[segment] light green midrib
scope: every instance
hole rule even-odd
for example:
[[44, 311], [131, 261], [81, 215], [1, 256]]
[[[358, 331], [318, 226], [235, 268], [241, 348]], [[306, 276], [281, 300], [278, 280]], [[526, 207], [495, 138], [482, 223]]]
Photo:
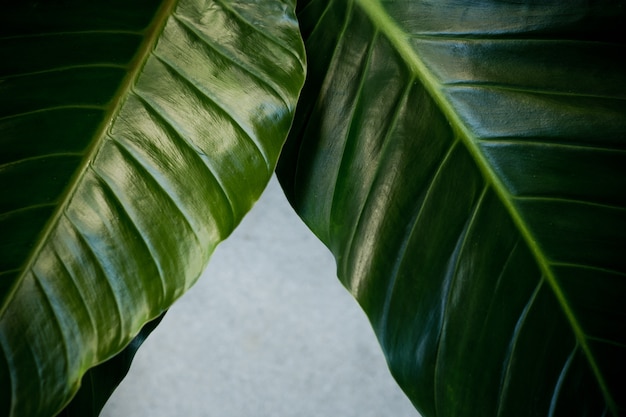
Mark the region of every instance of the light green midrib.
[[64, 194], [60, 199], [60, 203], [48, 222], [38, 239], [36, 245], [22, 268], [22, 272], [13, 284], [3, 304], [0, 308], [0, 320], [2, 320], [6, 310], [26, 276], [34, 265], [59, 221], [70, 204], [87, 171], [104, 143], [108, 132], [140, 74], [162, 31], [178, 0], [164, 0], [148, 26], [144, 31], [144, 39], [128, 67], [129, 71], [110, 103], [102, 122], [93, 137], [92, 143], [86, 152], [82, 162], [68, 186]]
[[415, 51], [408, 40], [409, 34], [403, 31], [393, 19], [388, 14], [379, 0], [355, 0], [370, 19], [377, 30], [385, 36], [401, 57], [412, 73], [421, 83], [437, 104], [453, 127], [459, 131], [461, 139], [481, 171], [485, 179], [493, 188], [506, 208], [534, 256], [539, 266], [555, 295], [594, 374], [609, 408], [613, 414], [617, 415], [616, 405], [609, 392], [608, 387], [588, 344], [584, 333], [555, 277], [548, 260], [543, 253], [514, 205], [510, 194], [498, 177], [474, 141], [476, 138], [456, 112], [451, 103], [447, 101], [439, 82]]

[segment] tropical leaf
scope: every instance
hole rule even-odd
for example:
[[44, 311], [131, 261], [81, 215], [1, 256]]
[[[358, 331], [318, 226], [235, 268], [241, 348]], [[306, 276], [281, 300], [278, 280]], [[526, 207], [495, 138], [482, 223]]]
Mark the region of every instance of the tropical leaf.
[[51, 416], [60, 410], [76, 392], [84, 372], [121, 351], [134, 338], [146, 322], [158, 316], [198, 278], [216, 244], [231, 232], [268, 182], [289, 127], [304, 73], [304, 53], [291, 2], [273, 0], [255, 2], [188, 0], [28, 1], [3, 4], [0, 26], [0, 416]]
[[336, 255], [340, 279], [365, 309], [377, 334], [394, 376], [423, 416], [618, 416], [626, 407], [626, 392], [621, 381], [626, 370], [626, 77], [623, 2], [551, 1], [436, 1], [313, 1], [301, 6], [298, 14], [309, 57], [308, 75], [291, 134], [279, 164], [279, 177], [296, 210]]
[[145, 324], [135, 338], [120, 352], [106, 361], [88, 370], [83, 376], [80, 388], [71, 401], [56, 417], [98, 417], [105, 404], [114, 391], [127, 375], [135, 355], [140, 347], [152, 331], [158, 326], [165, 314], [165, 313]]

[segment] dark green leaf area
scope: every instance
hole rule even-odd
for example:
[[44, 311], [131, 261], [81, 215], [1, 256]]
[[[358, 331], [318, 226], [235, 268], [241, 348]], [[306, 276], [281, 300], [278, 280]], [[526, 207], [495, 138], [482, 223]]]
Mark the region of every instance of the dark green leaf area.
[[[307, 80], [303, 87], [301, 95], [305, 97], [316, 97], [322, 87], [326, 72], [334, 56], [339, 52], [336, 48], [341, 32], [341, 28], [345, 26], [347, 9], [341, 2], [298, 2], [300, 31], [307, 44], [308, 55], [316, 57], [307, 61]], [[322, 96], [319, 101], [313, 100], [300, 100], [290, 133], [291, 137], [306, 134], [305, 130], [312, 129], [320, 129], [315, 124], [315, 119], [325, 104]], [[295, 184], [296, 178], [289, 174], [281, 175], [281, 186], [286, 190], [288, 195], [299, 192], [300, 188], [305, 187], [309, 184], [315, 186], [313, 181], [309, 181], [305, 176], [309, 170], [302, 166], [298, 171], [301, 175], [297, 179], [299, 185]], [[299, 163], [308, 164], [312, 163], [305, 159], [301, 160], [295, 157], [289, 158], [279, 158], [277, 173], [286, 172], [295, 172]], [[292, 155], [297, 154], [300, 144], [295, 140], [287, 140], [284, 146], [283, 154]], [[325, 19], [319, 24], [336, 29], [334, 30], [314, 30], [317, 25], [317, 16], [323, 13]], [[326, 88], [329, 94], [334, 94], [334, 89]], [[338, 95], [342, 93], [343, 88], [336, 89]], [[302, 146], [309, 146], [308, 141], [303, 141]], [[345, 51], [349, 54], [354, 55], [356, 51]], [[359, 71], [358, 67], [353, 67], [354, 71]], [[302, 204], [301, 209], [307, 209]], [[359, 50], [362, 54], [362, 46]], [[312, 117], [313, 121], [308, 120]]]
[[[462, 243], [449, 259], [453, 265], [449, 287], [444, 295], [443, 317], [434, 360], [435, 406], [434, 415], [459, 415], [469, 410], [481, 409], [487, 415], [544, 415], [550, 408], [558, 415], [570, 415], [575, 412], [581, 415], [600, 415], [604, 409], [603, 399], [595, 383], [593, 374], [582, 356], [557, 299], [535, 265], [531, 255], [495, 194], [488, 191], [476, 205]], [[419, 296], [417, 292], [399, 289], [396, 283], [392, 305], [408, 305], [408, 299]], [[563, 389], [564, 385], [579, 389], [586, 387], [586, 395], [579, 395], [571, 402], [560, 397], [564, 392], [566, 399], [572, 395]], [[413, 327], [417, 327], [428, 315], [415, 317]], [[569, 357], [575, 353], [578, 360], [573, 364]], [[428, 282], [429, 276], [422, 272], [419, 276]], [[395, 317], [408, 313], [397, 309]], [[450, 271], [430, 276], [449, 276]], [[529, 387], [527, 381], [536, 381]]]
[[[615, 97], [599, 97], [571, 96], [561, 93], [552, 94], [548, 91], [529, 92], [523, 91], [509, 91], [505, 88], [481, 88], [477, 85], [461, 86], [449, 86], [441, 88], [448, 99], [458, 110], [460, 119], [471, 129], [479, 145], [488, 141], [538, 141], [546, 145], [579, 146], [593, 151], [606, 149], [621, 153], [625, 149], [623, 131], [626, 125], [622, 115], [626, 109], [623, 98]], [[549, 151], [556, 150], [551, 148], [545, 148]]]
[[[478, 174], [467, 155], [462, 149], [455, 146], [444, 157], [431, 178], [425, 181], [426, 187], [409, 194], [413, 196], [412, 212], [408, 216], [395, 220], [403, 223], [401, 239], [388, 233], [380, 235], [376, 242], [378, 250], [370, 255], [372, 264], [382, 262], [382, 267], [392, 261], [391, 270], [376, 269], [366, 279], [373, 284], [371, 289], [366, 287], [356, 295], [359, 300], [365, 300], [363, 307], [377, 315], [371, 318], [389, 362], [390, 368], [399, 381], [412, 381], [411, 395], [427, 416], [434, 411], [437, 386], [433, 385], [438, 371], [437, 367], [441, 334], [450, 306], [449, 294], [458, 284], [456, 259], [465, 250], [474, 215], [485, 191]], [[359, 232], [364, 236], [355, 242], [351, 252], [358, 254], [367, 243], [368, 228], [364, 226]], [[447, 221], [436, 221], [439, 215], [446, 217]], [[354, 276], [353, 281], [357, 282], [365, 277]], [[469, 324], [470, 317], [465, 317], [465, 323]], [[363, 217], [362, 221], [365, 225], [368, 219]]]
[[[587, 359], [580, 349], [577, 349], [568, 355], [566, 360], [565, 360], [557, 381], [559, 393], [558, 397], [551, 399], [550, 408], [554, 412], [553, 416], [560, 416], [565, 417], [573, 415], [598, 416], [606, 415], [608, 411], [601, 393], [593, 382], [595, 378], [588, 366]], [[547, 335], [547, 341], [551, 340], [550, 335]], [[512, 413], [516, 411], [511, 407], [510, 412]], [[585, 391], [586, 395], [580, 395], [580, 393]], [[519, 408], [524, 406], [524, 404], [518, 404]], [[527, 387], [520, 387], [520, 389], [527, 389]], [[602, 355], [608, 354], [605, 352], [599, 354]], [[610, 385], [617, 386], [614, 382]], [[613, 352], [609, 355], [615, 356]]]
[[539, 4], [535, 2], [386, 2], [364, 1], [300, 2], [299, 14], [309, 56], [315, 56], [300, 102], [293, 129], [279, 166], [279, 177], [295, 209], [337, 257], [338, 276], [363, 307], [372, 322], [395, 377], [424, 416], [620, 415], [626, 396], [617, 377], [624, 374], [625, 273], [626, 221], [626, 153], [626, 89], [623, 38], [609, 38], [624, 31], [617, 22], [626, 11], [618, 2], [584, 2]]
[[626, 206], [626, 193], [616, 193], [615, 190], [626, 189], [626, 177], [614, 174], [620, 171], [626, 164], [626, 151], [548, 143], [530, 139], [522, 141], [485, 141], [481, 147], [497, 173], [513, 195], [520, 200], [547, 198], [582, 202], [585, 201], [590, 204], [620, 207]]
[[[121, 67], [127, 65], [133, 57], [142, 38], [140, 34], [126, 33], [107, 33], [89, 32], [87, 33], [72, 33], [44, 34], [36, 36], [17, 38], [0, 39], [0, 56], [5, 62], [0, 69], [0, 77], [9, 77], [21, 74], [57, 70], [72, 67], [99, 67], [116, 66]], [[28, 50], [28, 54], [23, 53]]]
[[[325, 118], [318, 120], [315, 112], [303, 125], [294, 201], [316, 233], [326, 239], [338, 259], [339, 276], [360, 302], [372, 321], [396, 377], [424, 415], [434, 415], [439, 406], [452, 416], [457, 411], [479, 406], [488, 399], [493, 403], [491, 412], [497, 407], [506, 360], [518, 320], [542, 277], [535, 265], [519, 269], [530, 257], [501, 204], [487, 186], [473, 162], [430, 97], [388, 53], [389, 45], [383, 37], [367, 36], [368, 25], [356, 12], [347, 20], [347, 32], [354, 28], [357, 34], [340, 39], [326, 79], [318, 89], [316, 108]], [[487, 358], [499, 357], [502, 361], [484, 362], [462, 356], [479, 351]], [[493, 338], [492, 327], [505, 329], [497, 340]], [[479, 393], [458, 388], [463, 386], [480, 387]], [[467, 370], [454, 378], [455, 368]], [[444, 406], [447, 397], [458, 399]], [[511, 294], [517, 295], [514, 300], [506, 300]]]
[[[521, 199], [518, 203], [519, 209], [528, 219], [527, 224], [530, 231], [541, 242], [543, 251], [550, 264], [557, 266], [561, 264], [577, 266], [583, 269], [591, 269], [606, 270], [623, 275], [626, 270], [626, 260], [623, 255], [624, 251], [624, 236], [626, 232], [626, 214], [624, 209], [571, 201], [534, 199]], [[591, 281], [587, 285], [594, 285]]]
[[121, 82], [126, 72], [119, 68], [73, 68], [50, 72], [33, 74], [5, 79], [0, 85], [0, 118], [5, 118], [25, 113], [50, 110], [61, 107], [96, 108], [103, 108], [110, 101]]
[[0, 287], [0, 299], [4, 299], [12, 285], [18, 268], [24, 261], [24, 253], [28, 253], [33, 247], [33, 242], [38, 235], [46, 220], [57, 204], [57, 200], [64, 190], [81, 158], [81, 154], [54, 154], [48, 156], [25, 159], [0, 166], [0, 229], [2, 233], [0, 240], [0, 279], [2, 283]]
[[484, 0], [476, 1], [443, 0], [436, 3], [425, 1], [387, 1], [385, 7], [389, 14], [395, 18], [408, 33], [423, 35], [442, 36], [463, 36], [481, 34], [492, 36], [550, 39], [576, 39], [625, 43], [626, 38], [623, 23], [626, 13], [626, 8], [621, 0], [605, 0], [595, 1], [581, 0], [536, 2], [532, 0], [525, 0], [510, 2]]
[[[624, 319], [622, 294], [626, 291], [626, 280], [623, 275], [610, 271], [602, 271], [591, 268], [581, 268], [574, 265], [563, 265], [555, 268], [559, 280], [559, 284], [574, 310], [579, 311], [578, 318], [582, 328], [592, 340], [601, 341], [615, 341], [615, 346], [626, 345], [626, 320]], [[606, 370], [619, 369], [616, 367], [608, 366]]]
[[59, 108], [52, 110], [32, 113], [0, 119], [0, 145], [2, 149], [0, 156], [0, 170], [24, 160], [60, 155], [78, 154], [84, 152], [88, 143], [84, 138], [93, 136], [103, 117], [103, 111], [97, 109]]
[[20, 268], [24, 261], [24, 253], [30, 251], [33, 247], [35, 242], [46, 222], [52, 213], [54, 209], [53, 205], [34, 206], [27, 210], [18, 211], [10, 213], [6, 213], [0, 216], [0, 228], [1, 232], [0, 247], [0, 302], [4, 303], [5, 299], [20, 273]]
[[0, 216], [7, 216], [14, 211], [23, 211], [43, 205], [53, 205], [58, 195], [62, 192], [80, 160], [81, 154], [58, 154], [44, 157], [23, 160], [0, 168], [0, 188], [4, 191], [0, 196]]
[[148, 25], [161, 2], [160, 0], [137, 0], [131, 1], [119, 0], [93, 1], [71, 0], [26, 0], [3, 4], [3, 12], [0, 16], [0, 38], [8, 37], [40, 35], [46, 33], [98, 31], [140, 31]]
[[[612, 42], [601, 43], [591, 34], [582, 40], [575, 36], [566, 42], [548, 39], [446, 40], [415, 39], [413, 46], [435, 76], [444, 97], [470, 132], [468, 140], [480, 150], [478, 162], [486, 164], [512, 214], [541, 266], [564, 314], [596, 381], [590, 380], [586, 391], [600, 390], [612, 413], [623, 407], [624, 394], [617, 388], [619, 384], [613, 376], [618, 366], [623, 366], [623, 318], [626, 314], [623, 304], [609, 303], [598, 310], [599, 300], [610, 300], [613, 292], [622, 294], [626, 265], [623, 254], [626, 243], [625, 178], [626, 86], [623, 46]], [[553, 403], [563, 407], [564, 401], [558, 399]], [[606, 354], [614, 355], [612, 361], [607, 359]], [[559, 395], [569, 395], [559, 388]]]
[[[590, 369], [588, 359], [577, 344], [564, 317], [558, 310], [558, 303], [544, 280], [533, 293], [519, 318], [505, 359], [501, 382], [501, 390], [497, 402], [496, 415], [502, 416], [513, 415], [536, 416], [550, 415], [561, 416], [597, 416], [606, 415], [608, 409], [603, 396], [596, 382], [596, 377]], [[531, 385], [528, 381], [534, 381]]]
[[624, 344], [619, 344], [609, 340], [594, 340], [592, 337], [589, 344], [590, 350], [597, 359], [599, 367], [602, 371], [608, 387], [607, 389], [616, 400], [618, 409], [617, 415], [622, 416], [626, 409], [623, 404], [623, 399], [626, 389], [623, 384], [623, 370], [626, 366], [626, 360], [623, 354]]
[[578, 42], [541, 39], [474, 39], [467, 37], [446, 39], [416, 37], [410, 42], [434, 74], [446, 85], [468, 85], [468, 81], [488, 88], [505, 87], [522, 91], [535, 92], [539, 90], [558, 93], [566, 93], [569, 97], [552, 97], [573, 106], [572, 95], [578, 95], [580, 100], [585, 100], [585, 96], [594, 97], [626, 97], [626, 85], [623, 79], [623, 73], [626, 68], [626, 64], [621, 58], [626, 52], [626, 46], [617, 45], [613, 42], [608, 43], [592, 42], [588, 40]]

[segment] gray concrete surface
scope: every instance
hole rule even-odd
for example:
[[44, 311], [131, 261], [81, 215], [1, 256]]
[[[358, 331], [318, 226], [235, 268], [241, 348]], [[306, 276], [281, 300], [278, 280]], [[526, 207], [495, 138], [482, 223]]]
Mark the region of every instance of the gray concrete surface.
[[330, 254], [294, 214], [274, 178], [262, 198], [231, 237], [218, 247], [206, 271], [195, 286], [173, 306], [161, 324], [140, 349], [129, 375], [110, 399], [102, 413], [101, 417], [288, 417], [383, 417], [415, 417], [419, 416], [390, 375], [370, 325], [361, 309], [335, 277], [334, 262]]

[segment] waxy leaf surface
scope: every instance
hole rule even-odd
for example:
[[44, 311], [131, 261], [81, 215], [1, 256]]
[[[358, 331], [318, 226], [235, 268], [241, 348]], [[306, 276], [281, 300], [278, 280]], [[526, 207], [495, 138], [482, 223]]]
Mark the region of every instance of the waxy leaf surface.
[[160, 315], [196, 281], [216, 244], [228, 235], [259, 196], [271, 176], [290, 124], [304, 74], [304, 54], [292, 2], [271, 0], [256, 2], [188, 0], [74, 1], [26, 1], [3, 5], [0, 14], [0, 416], [53, 416], [72, 398], [85, 371], [119, 353], [148, 321]]
[[626, 369], [626, 74], [623, 2], [560, 2], [315, 0], [299, 5], [299, 16], [310, 64], [294, 127], [279, 164], [279, 177], [296, 210], [336, 256], [339, 278], [357, 299], [372, 322], [395, 378], [424, 416], [617, 416], [626, 411], [626, 393], [622, 382]]

